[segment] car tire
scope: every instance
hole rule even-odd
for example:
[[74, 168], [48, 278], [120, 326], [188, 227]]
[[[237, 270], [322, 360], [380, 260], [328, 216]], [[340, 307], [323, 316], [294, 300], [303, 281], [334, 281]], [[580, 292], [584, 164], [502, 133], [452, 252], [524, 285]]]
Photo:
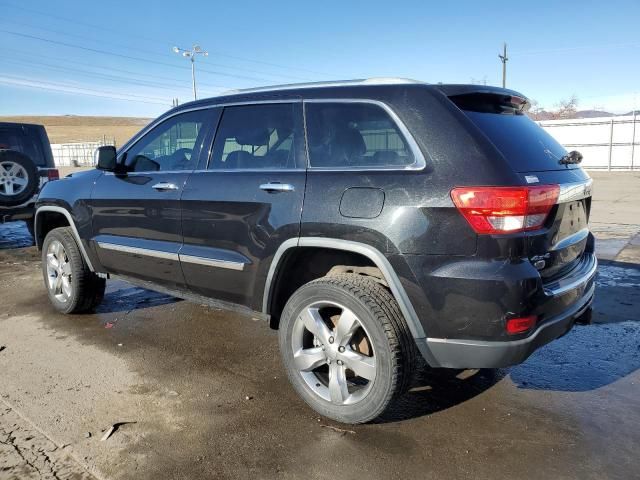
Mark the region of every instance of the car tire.
[[91, 271], [83, 257], [70, 227], [60, 227], [52, 230], [47, 234], [43, 243], [42, 254], [42, 268], [45, 285], [51, 302], [56, 309], [64, 314], [81, 313], [90, 311], [100, 304], [104, 296], [106, 281]]
[[33, 161], [27, 156], [18, 151], [3, 149], [0, 152], [0, 205], [5, 206], [16, 206], [24, 203], [36, 194], [39, 184], [39, 173], [37, 168]]
[[[348, 424], [364, 423], [382, 416], [392, 410], [396, 401], [408, 388], [416, 359], [416, 346], [395, 299], [385, 287], [369, 277], [353, 274], [342, 274], [317, 279], [299, 288], [289, 299], [282, 313], [279, 330], [279, 342], [283, 363], [293, 387], [306, 403], [323, 416]], [[326, 356], [326, 364], [323, 363], [322, 355]]]

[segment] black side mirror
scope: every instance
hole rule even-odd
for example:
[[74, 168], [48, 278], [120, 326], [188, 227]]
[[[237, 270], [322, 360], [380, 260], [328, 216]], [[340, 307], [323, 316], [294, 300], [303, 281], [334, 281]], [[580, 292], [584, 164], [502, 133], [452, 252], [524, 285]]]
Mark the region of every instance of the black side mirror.
[[96, 168], [102, 170], [111, 172], [115, 171], [117, 167], [116, 150], [114, 146], [102, 146], [97, 148], [95, 152], [94, 157]]

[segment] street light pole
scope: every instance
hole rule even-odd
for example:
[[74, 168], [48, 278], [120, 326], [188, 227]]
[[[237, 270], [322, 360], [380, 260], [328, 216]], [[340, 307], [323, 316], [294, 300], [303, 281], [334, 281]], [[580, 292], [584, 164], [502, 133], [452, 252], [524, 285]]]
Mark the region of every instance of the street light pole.
[[189, 58], [191, 62], [192, 84], [193, 95], [195, 101], [197, 98], [197, 94], [195, 72], [195, 56], [199, 54], [204, 56], [208, 56], [208, 52], [202, 50], [202, 48], [198, 45], [193, 45], [192, 50], [187, 50], [176, 46], [172, 49], [175, 53], [180, 54], [184, 57]]
[[502, 55], [498, 55], [502, 63], [502, 87], [506, 89], [506, 64], [509, 59], [507, 55], [507, 46], [506, 41], [503, 45], [503, 53]]

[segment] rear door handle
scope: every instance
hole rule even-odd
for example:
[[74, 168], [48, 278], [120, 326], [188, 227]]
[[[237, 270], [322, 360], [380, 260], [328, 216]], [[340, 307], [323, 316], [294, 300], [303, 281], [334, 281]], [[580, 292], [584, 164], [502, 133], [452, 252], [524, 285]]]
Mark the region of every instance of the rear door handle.
[[179, 188], [176, 184], [167, 182], [161, 182], [152, 186], [152, 188], [160, 191], [171, 190], [178, 190]]
[[290, 184], [286, 184], [275, 182], [260, 184], [260, 189], [270, 193], [286, 192], [290, 192], [295, 191], [294, 186]]

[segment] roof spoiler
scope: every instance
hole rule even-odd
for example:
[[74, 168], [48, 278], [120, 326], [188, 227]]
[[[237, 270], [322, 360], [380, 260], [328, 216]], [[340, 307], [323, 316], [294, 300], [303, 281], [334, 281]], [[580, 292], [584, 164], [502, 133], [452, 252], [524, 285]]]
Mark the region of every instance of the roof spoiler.
[[472, 104], [491, 103], [509, 108], [519, 112], [525, 112], [529, 110], [531, 103], [527, 97], [516, 91], [508, 89], [482, 85], [434, 85], [455, 103], [459, 108], [475, 110]]

